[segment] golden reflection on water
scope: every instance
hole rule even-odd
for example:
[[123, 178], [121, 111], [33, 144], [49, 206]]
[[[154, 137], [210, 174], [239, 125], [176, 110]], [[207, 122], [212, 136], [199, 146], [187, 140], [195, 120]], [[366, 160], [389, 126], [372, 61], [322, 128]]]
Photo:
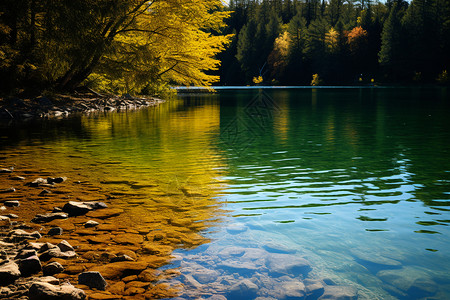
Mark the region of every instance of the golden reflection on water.
[[211, 102], [187, 106], [181, 101], [172, 101], [157, 107], [135, 112], [123, 113], [115, 113], [79, 118], [79, 128], [82, 136], [78, 138], [70, 138], [61, 134], [53, 140], [43, 142], [38, 140], [32, 141], [33, 146], [22, 144], [12, 150], [0, 153], [6, 158], [1, 163], [2, 167], [14, 165], [17, 170], [32, 170], [36, 174], [44, 170], [56, 176], [67, 176], [71, 182], [80, 181], [89, 183], [99, 187], [113, 207], [123, 208], [125, 212], [120, 219], [121, 224], [136, 230], [144, 236], [144, 241], [137, 253], [168, 256], [173, 249], [182, 247], [189, 248], [197, 246], [209, 241], [201, 234], [220, 221], [223, 212], [220, 201], [220, 192], [226, 182], [217, 180], [224, 165], [219, 152], [214, 146], [213, 138], [220, 129], [220, 107], [217, 103]]

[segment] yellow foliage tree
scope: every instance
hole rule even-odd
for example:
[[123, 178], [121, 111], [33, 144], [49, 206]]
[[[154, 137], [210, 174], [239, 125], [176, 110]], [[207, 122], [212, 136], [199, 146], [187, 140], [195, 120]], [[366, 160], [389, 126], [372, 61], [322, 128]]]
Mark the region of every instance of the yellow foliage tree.
[[339, 46], [338, 41], [339, 43], [339, 34], [333, 27], [326, 33], [325, 38], [325, 42], [329, 51], [333, 53], [334, 52], [338, 50]]
[[271, 75], [275, 78], [279, 79], [282, 75], [285, 69], [288, 64], [288, 60], [289, 52], [291, 41], [290, 34], [286, 31], [278, 36], [275, 40], [274, 44], [273, 49], [268, 58], [268, 62], [272, 70], [272, 74]]

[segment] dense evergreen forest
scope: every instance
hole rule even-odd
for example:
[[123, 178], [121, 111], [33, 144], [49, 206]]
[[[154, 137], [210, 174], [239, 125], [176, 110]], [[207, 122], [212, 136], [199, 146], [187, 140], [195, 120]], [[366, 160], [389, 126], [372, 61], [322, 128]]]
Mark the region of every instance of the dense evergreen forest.
[[86, 85], [95, 89], [115, 93], [156, 93], [174, 85], [238, 85], [261, 84], [302, 85], [369, 84], [407, 84], [449, 83], [450, 57], [450, 0], [392, 0], [385, 2], [366, 0], [232, 0], [226, 6], [222, 0], [91, 0], [71, 1], [37, 0], [1, 0], [0, 5], [0, 94], [15, 94], [22, 91], [62, 90], [71, 91], [81, 85]]
[[234, 12], [227, 21], [227, 33], [235, 34], [231, 44], [226, 51], [220, 54], [222, 65], [220, 69], [221, 85], [237, 85], [258, 83], [290, 85], [345, 84], [369, 84], [373, 83], [398, 84], [448, 83], [449, 77], [446, 70], [450, 70], [450, 0], [413, 0], [409, 2], [401, 0], [392, 0], [385, 2], [364, 0], [230, 0], [229, 9]]

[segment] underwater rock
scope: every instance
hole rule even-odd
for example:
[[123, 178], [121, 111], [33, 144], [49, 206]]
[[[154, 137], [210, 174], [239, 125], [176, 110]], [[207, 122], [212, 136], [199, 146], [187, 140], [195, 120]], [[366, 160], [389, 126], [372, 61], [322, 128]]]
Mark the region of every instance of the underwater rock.
[[16, 191], [17, 190], [13, 187], [8, 188], [3, 190], [0, 190], [0, 193], [11, 193]]
[[227, 298], [234, 299], [254, 299], [257, 294], [258, 290], [258, 286], [254, 283], [248, 279], [244, 279], [239, 282], [233, 285], [230, 289], [228, 293]]
[[306, 279], [302, 282], [305, 284], [307, 296], [315, 299], [322, 295], [324, 292], [324, 286], [320, 280], [310, 279]]
[[64, 205], [62, 211], [69, 214], [69, 216], [80, 216], [85, 214], [92, 210], [93, 209], [89, 206], [83, 203], [83, 202], [70, 201]]
[[227, 232], [234, 235], [244, 232], [248, 230], [248, 227], [247, 227], [242, 224], [234, 224], [230, 226], [229, 226], [226, 228]]
[[125, 211], [122, 209], [117, 209], [119, 208], [113, 209], [106, 208], [106, 209], [91, 211], [86, 215], [87, 217], [92, 218], [105, 219], [117, 216], [123, 213]]
[[430, 274], [418, 268], [412, 267], [404, 267], [400, 269], [388, 270], [382, 270], [377, 273], [377, 277], [381, 279], [384, 282], [410, 295], [413, 295], [418, 298], [429, 296], [433, 295], [437, 290], [437, 285], [431, 278]]
[[89, 271], [96, 271], [101, 273], [104, 278], [109, 279], [116, 279], [122, 277], [123, 274], [127, 274], [138, 273], [146, 269], [148, 264], [136, 262], [115, 262], [100, 266], [96, 266]]
[[306, 275], [311, 269], [310, 263], [306, 260], [300, 257], [294, 255], [284, 254], [272, 254], [267, 260], [267, 266], [270, 273], [281, 274], [298, 275], [303, 274], [301, 275]]
[[357, 298], [357, 291], [355, 288], [348, 286], [325, 286], [324, 292], [322, 296], [318, 298], [320, 299], [318, 300], [356, 300]]
[[4, 205], [7, 207], [18, 207], [20, 206], [20, 202], [17, 200], [6, 200], [8, 201], [4, 201]]
[[10, 227], [11, 225], [11, 221], [9, 217], [7, 216], [0, 216], [0, 227]]
[[285, 300], [286, 299], [304, 299], [306, 296], [306, 289], [304, 283], [300, 281], [290, 281], [282, 283], [282, 288]]

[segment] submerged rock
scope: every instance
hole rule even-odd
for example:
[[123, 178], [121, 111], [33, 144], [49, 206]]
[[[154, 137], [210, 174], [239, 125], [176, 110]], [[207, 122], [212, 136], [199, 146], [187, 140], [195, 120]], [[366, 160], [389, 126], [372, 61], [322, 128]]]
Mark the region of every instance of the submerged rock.
[[267, 265], [269, 272], [279, 274], [300, 275], [298, 274], [306, 275], [311, 269], [310, 263], [306, 260], [302, 258], [295, 255], [283, 254], [273, 254], [267, 258]]
[[8, 188], [3, 190], [0, 190], [0, 193], [11, 193], [16, 191], [17, 190], [13, 187]]
[[70, 215], [68, 216], [78, 216], [83, 215], [87, 213], [92, 210], [92, 208], [82, 202], [71, 201], [67, 203], [66, 203], [63, 208], [62, 210], [67, 213]]
[[322, 296], [318, 299], [321, 300], [355, 300], [358, 298], [357, 295], [357, 291], [355, 288], [348, 286], [325, 286], [324, 292]]
[[258, 286], [254, 283], [248, 279], [244, 279], [239, 282], [233, 285], [230, 289], [228, 294], [228, 298], [233, 299], [252, 299], [256, 297], [258, 290]]

